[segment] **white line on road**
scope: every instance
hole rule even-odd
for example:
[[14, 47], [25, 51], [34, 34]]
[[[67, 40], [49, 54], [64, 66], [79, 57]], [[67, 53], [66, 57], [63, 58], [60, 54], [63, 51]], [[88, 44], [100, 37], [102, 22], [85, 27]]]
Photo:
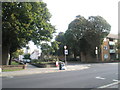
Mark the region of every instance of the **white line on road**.
[[99, 88], [107, 88], [111, 86], [116, 85], [119, 83], [120, 83], [120, 81], [119, 81], [117, 82], [116, 82], [106, 85], [98, 87]]
[[7, 76], [7, 78], [15, 78], [12, 76]]
[[100, 79], [104, 80], [106, 78], [99, 77], [95, 77], [96, 79]]
[[109, 64], [119, 64], [117, 63], [106, 63]]
[[113, 81], [118, 82], [118, 80], [114, 79], [113, 80]]

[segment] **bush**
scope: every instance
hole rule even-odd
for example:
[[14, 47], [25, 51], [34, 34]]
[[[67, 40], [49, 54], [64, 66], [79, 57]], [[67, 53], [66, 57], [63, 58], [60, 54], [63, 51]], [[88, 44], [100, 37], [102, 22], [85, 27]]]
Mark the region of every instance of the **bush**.
[[35, 59], [31, 60], [31, 63], [39, 63], [39, 60], [38, 59]]
[[25, 54], [23, 59], [31, 59], [30, 56], [29, 52], [28, 54]]
[[60, 61], [59, 60], [57, 56], [51, 56], [47, 59], [45, 59], [45, 61], [52, 62]]
[[51, 56], [47, 59], [35, 59], [31, 60], [31, 64], [38, 64], [41, 63], [39, 64], [44, 63], [53, 63], [60, 60], [58, 58], [57, 56]]

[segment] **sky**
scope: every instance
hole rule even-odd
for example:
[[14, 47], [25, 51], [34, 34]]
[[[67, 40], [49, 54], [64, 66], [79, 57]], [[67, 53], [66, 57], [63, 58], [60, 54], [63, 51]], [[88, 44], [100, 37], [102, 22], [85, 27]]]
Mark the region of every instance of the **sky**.
[[[55, 27], [57, 30], [57, 35], [60, 32], [65, 32], [67, 29], [70, 22], [74, 20], [77, 15], [79, 15], [83, 16], [87, 19], [90, 16], [96, 16], [98, 15], [103, 17], [111, 26], [111, 32], [109, 33], [116, 34], [118, 33], [118, 1], [120, 0], [43, 0], [47, 5], [47, 7], [52, 16], [50, 20], [50, 23], [51, 21], [52, 25], [55, 25]], [[31, 48], [31, 52], [35, 49], [37, 49], [31, 41], [29, 45], [33, 48]]]
[[49, 11], [52, 15], [51, 19], [50, 20], [52, 24], [56, 26], [57, 32], [65, 32], [67, 30], [68, 26], [69, 23], [74, 20], [77, 15], [79, 15], [83, 16], [87, 19], [90, 16], [96, 16], [98, 15], [103, 17], [111, 26], [111, 32], [109, 33], [117, 34], [118, 32], [118, 1], [120, 0], [43, 0], [43, 3], [44, 1], [47, 5], [47, 9], [48, 7]]

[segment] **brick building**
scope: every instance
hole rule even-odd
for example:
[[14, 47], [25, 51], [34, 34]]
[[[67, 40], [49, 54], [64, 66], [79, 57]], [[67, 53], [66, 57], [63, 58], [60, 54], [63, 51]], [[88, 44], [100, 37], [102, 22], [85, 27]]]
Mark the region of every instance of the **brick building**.
[[103, 44], [101, 46], [101, 60], [104, 61], [111, 61], [117, 59], [118, 57], [116, 44], [118, 41], [117, 42], [118, 36], [119, 35], [109, 34], [105, 39], [104, 37]]

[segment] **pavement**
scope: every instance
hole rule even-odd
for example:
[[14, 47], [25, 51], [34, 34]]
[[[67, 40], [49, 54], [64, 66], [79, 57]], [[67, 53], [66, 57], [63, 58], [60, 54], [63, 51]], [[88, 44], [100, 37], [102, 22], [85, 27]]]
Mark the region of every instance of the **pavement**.
[[87, 64], [88, 65], [78, 64], [70, 64], [65, 67], [68, 69], [64, 70], [59, 70], [59, 67], [44, 68], [39, 68], [27, 63], [26, 65], [27, 65], [26, 69], [18, 71], [14, 71], [4, 72], [0, 73], [0, 77], [6, 77], [19, 76], [25, 75], [36, 74], [48, 73], [59, 72], [71, 71], [76, 70], [81, 70], [90, 68], [91, 67]]

